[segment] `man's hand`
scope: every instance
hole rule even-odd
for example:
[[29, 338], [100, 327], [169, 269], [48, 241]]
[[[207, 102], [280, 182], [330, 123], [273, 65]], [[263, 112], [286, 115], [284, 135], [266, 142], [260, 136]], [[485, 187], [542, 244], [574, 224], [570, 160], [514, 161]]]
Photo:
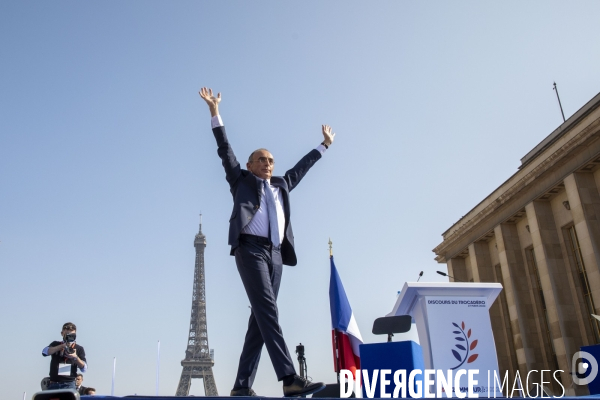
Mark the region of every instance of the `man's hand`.
[[323, 144], [327, 147], [328, 147], [333, 143], [335, 135], [335, 133], [332, 133], [332, 128], [328, 125], [322, 125], [322, 130], [324, 138]]
[[67, 358], [73, 359], [77, 359], [78, 357], [76, 353], [77, 352], [69, 353], [68, 354], [65, 350], [64, 355]]
[[203, 87], [199, 93], [201, 97], [205, 100], [209, 107], [211, 113], [211, 117], [219, 115], [218, 109], [218, 105], [221, 100], [221, 93], [218, 93], [217, 97], [214, 96], [212, 89]]
[[66, 352], [65, 351], [63, 355], [67, 358], [71, 359], [71, 363], [76, 365], [81, 368], [84, 364], [83, 362], [78, 356], [75, 352], [71, 354], [69, 354]]

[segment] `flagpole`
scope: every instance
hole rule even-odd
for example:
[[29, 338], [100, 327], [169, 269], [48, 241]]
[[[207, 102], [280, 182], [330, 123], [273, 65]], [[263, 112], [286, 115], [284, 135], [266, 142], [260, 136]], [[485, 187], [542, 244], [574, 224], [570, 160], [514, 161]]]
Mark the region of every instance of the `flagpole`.
[[159, 380], [160, 360], [160, 341], [158, 341], [157, 354], [157, 358], [156, 377], [156, 390], [155, 395], [158, 396], [159, 394]]
[[114, 396], [115, 381], [116, 363], [116, 357], [114, 357], [113, 362], [113, 372], [112, 377], [111, 392], [111, 396]]
[[[336, 369], [337, 381], [339, 385], [340, 383], [340, 371], [341, 365], [340, 367], [339, 345], [338, 347], [339, 341], [339, 333], [337, 329], [334, 329], [333, 336], [334, 343], [335, 347], [335, 355]], [[330, 238], [329, 239], [329, 247], [330, 261], [333, 257], [332, 248], [332, 242]]]
[[339, 385], [340, 383], [340, 368], [341, 370], [340, 362], [339, 337], [339, 333], [337, 329], [335, 329], [334, 334], [335, 339], [336, 355], [336, 369], [337, 381]]

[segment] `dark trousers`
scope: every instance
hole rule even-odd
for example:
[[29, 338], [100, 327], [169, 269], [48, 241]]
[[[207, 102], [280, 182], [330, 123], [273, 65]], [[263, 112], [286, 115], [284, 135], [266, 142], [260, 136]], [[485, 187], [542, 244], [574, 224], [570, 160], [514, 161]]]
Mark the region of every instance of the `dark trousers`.
[[272, 246], [269, 239], [250, 235], [241, 235], [240, 244], [234, 251], [237, 267], [252, 308], [247, 331], [236, 378], [234, 389], [251, 388], [257, 371], [263, 345], [265, 344], [277, 376], [280, 381], [286, 376], [295, 374], [296, 372], [283, 337], [282, 331], [278, 321], [278, 310], [276, 302], [280, 285], [282, 270], [282, 262], [280, 250]]

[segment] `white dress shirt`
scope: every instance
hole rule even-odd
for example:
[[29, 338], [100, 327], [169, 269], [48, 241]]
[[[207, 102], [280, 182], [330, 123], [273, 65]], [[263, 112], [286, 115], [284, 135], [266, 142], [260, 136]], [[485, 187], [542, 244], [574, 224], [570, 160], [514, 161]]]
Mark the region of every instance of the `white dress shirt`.
[[[267, 208], [266, 198], [264, 190], [264, 185], [261, 184], [261, 193], [260, 206], [254, 215], [251, 221], [246, 225], [242, 231], [242, 233], [265, 237], [269, 238], [269, 220]], [[271, 185], [269, 180], [267, 180], [268, 186], [272, 192], [275, 199], [275, 202], [280, 242], [279, 245], [283, 240], [283, 234], [285, 226], [285, 218], [283, 206], [284, 202], [280, 192], [280, 188]]]

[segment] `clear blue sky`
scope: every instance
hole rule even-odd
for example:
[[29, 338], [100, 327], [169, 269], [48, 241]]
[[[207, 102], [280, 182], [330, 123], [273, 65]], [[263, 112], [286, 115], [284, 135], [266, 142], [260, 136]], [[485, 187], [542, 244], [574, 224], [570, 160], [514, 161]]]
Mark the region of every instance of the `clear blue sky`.
[[[0, 300], [3, 398], [16, 400], [39, 390], [39, 381], [48, 373], [49, 360], [41, 357], [41, 349], [57, 338], [64, 321], [75, 321], [90, 364], [84, 383], [107, 395], [110, 391], [113, 357], [117, 357], [116, 395], [154, 394], [156, 345], [161, 340], [161, 395], [175, 394], [188, 334], [194, 261], [193, 241], [201, 211], [207, 241], [206, 262], [209, 344], [215, 351], [215, 376], [220, 394], [227, 395], [232, 386], [249, 312], [248, 303], [226, 242], [231, 200], [210, 127], [208, 110], [196, 92], [205, 85], [223, 93], [221, 112], [237, 156], [244, 160], [253, 149], [267, 146], [277, 159], [276, 172], [283, 172], [322, 140], [320, 124], [330, 124], [337, 134], [336, 141], [292, 195], [292, 212], [299, 264], [285, 268], [279, 303], [283, 330], [291, 353], [300, 341], [306, 346], [309, 376], [334, 383], [330, 342], [328, 237], [333, 241], [337, 265], [365, 342], [384, 341], [370, 333], [373, 320], [391, 311], [398, 290], [424, 270], [422, 281], [441, 281], [432, 250], [441, 240], [442, 233], [517, 170], [521, 158], [562, 122], [552, 83], [557, 81], [567, 118], [600, 91], [599, 1], [416, 2], [316, 1], [145, 2], [5, 1], [0, 3]], [[282, 396], [265, 350], [254, 389], [261, 395]], [[204, 393], [198, 380], [192, 387], [192, 394]]]

